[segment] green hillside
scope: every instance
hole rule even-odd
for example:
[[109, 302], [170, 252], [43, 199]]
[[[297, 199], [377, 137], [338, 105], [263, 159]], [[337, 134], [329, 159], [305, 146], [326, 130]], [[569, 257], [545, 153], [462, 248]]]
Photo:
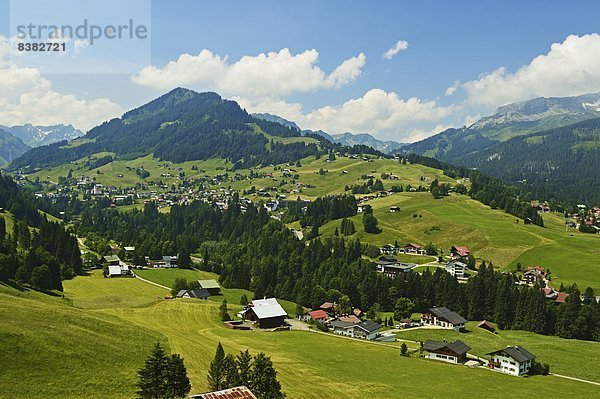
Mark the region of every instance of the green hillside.
[[[365, 397], [396, 398], [401, 391], [403, 397], [428, 398], [469, 394], [475, 383], [480, 394], [493, 398], [538, 395], [570, 395], [578, 397], [592, 397], [598, 389], [591, 385], [550, 376], [522, 379], [482, 370], [450, 365], [414, 358], [401, 358], [397, 344], [388, 346], [340, 338], [336, 336], [297, 331], [274, 333], [230, 330], [218, 323], [218, 304], [213, 301], [173, 300], [155, 300], [155, 286], [132, 279], [122, 279], [117, 287], [113, 280], [92, 276], [79, 276], [65, 283], [66, 301], [36, 294], [18, 293], [12, 288], [0, 287], [0, 310], [3, 322], [0, 327], [2, 353], [10, 353], [0, 360], [4, 372], [0, 376], [0, 397], [22, 398], [63, 397], [98, 397], [125, 398], [134, 396], [136, 372], [155, 340], [167, 341], [171, 351], [183, 354], [195, 394], [207, 390], [206, 375], [217, 342], [222, 342], [226, 351], [232, 352], [248, 348], [254, 353], [262, 351], [272, 358], [284, 390], [290, 399], [348, 397]], [[564, 340], [563, 353], [581, 350], [581, 344]], [[68, 305], [69, 299], [73, 299], [75, 304], [91, 304], [92, 300], [107, 306], [93, 306], [82, 309]], [[540, 360], [552, 363], [559, 354], [540, 355]], [[112, 301], [103, 299], [108, 291], [123, 299]], [[569, 366], [559, 371], [571, 375], [582, 375]], [[537, 336], [541, 343], [554, 337]], [[423, 389], [423, 381], [427, 381], [427, 389]], [[146, 306], [136, 306], [145, 301]]]

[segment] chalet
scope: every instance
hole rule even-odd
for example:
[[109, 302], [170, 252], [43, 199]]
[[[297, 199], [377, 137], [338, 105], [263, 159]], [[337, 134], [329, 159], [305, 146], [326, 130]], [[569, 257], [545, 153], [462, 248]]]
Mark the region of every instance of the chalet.
[[490, 358], [488, 365], [490, 369], [512, 375], [517, 376], [527, 374], [531, 368], [532, 362], [535, 356], [523, 348], [518, 346], [509, 346], [507, 347], [487, 354]]
[[456, 364], [465, 362], [467, 359], [467, 353], [471, 348], [460, 340], [457, 340], [451, 343], [428, 340], [423, 344], [423, 349], [428, 352], [427, 358]]
[[164, 264], [164, 267], [169, 268], [175, 268], [177, 267], [178, 257], [176, 256], [162, 256], [162, 260]]
[[246, 321], [254, 322], [261, 328], [274, 328], [282, 326], [285, 324], [285, 319], [288, 315], [275, 298], [267, 298], [259, 300], [254, 300], [246, 309], [241, 312], [242, 318]]
[[374, 340], [379, 334], [380, 325], [370, 320], [367, 320], [358, 324], [338, 320], [334, 320], [331, 324], [334, 333], [355, 338], [359, 338], [369, 340]]
[[329, 302], [325, 302], [318, 308], [328, 313], [329, 314], [333, 314], [335, 311], [335, 303]]
[[399, 261], [393, 262], [377, 261], [377, 271], [384, 274], [388, 277], [392, 278], [401, 275], [405, 275], [411, 272], [413, 268], [418, 265], [412, 263], [398, 262]]
[[103, 262], [109, 265], [120, 265], [121, 263], [121, 259], [116, 255], [107, 255], [103, 257]]
[[467, 247], [461, 246], [452, 246], [451, 249], [451, 253], [454, 257], [461, 258], [465, 258], [469, 256], [470, 255], [470, 251]]
[[379, 257], [378, 261], [381, 262], [389, 263], [393, 263], [398, 262], [397, 258], [394, 257], [390, 255], [384, 255], [380, 257]]
[[221, 288], [217, 281], [215, 280], [198, 280], [198, 285], [199, 283], [200, 288], [206, 289], [211, 295], [219, 295], [220, 293]]
[[488, 321], [486, 320], [482, 320], [477, 326], [477, 327], [488, 331], [494, 333], [496, 332], [496, 329], [494, 325]]
[[464, 330], [465, 323], [468, 322], [463, 317], [445, 307], [433, 307], [422, 313], [421, 319], [422, 325], [437, 326], [449, 329], [453, 329], [459, 332]]
[[120, 264], [122, 265], [109, 265], [108, 268], [106, 277], [116, 277], [133, 276], [133, 275], [129, 266], [125, 264]]
[[349, 315], [343, 316], [338, 317], [338, 320], [345, 322], [356, 324], [360, 324], [362, 322], [360, 318], [353, 314]]
[[425, 248], [421, 245], [413, 243], [408, 243], [399, 251], [409, 254], [413, 254], [424, 255], [427, 253], [426, 252]]
[[232, 388], [199, 394], [189, 396], [189, 398], [196, 399], [256, 399], [256, 396], [245, 386], [240, 386]]
[[537, 266], [529, 266], [527, 270], [523, 273], [522, 279], [525, 283], [529, 285], [533, 285], [537, 283], [543, 287], [547, 286], [546, 285], [547, 273], [544, 268]]
[[397, 248], [394, 245], [390, 244], [386, 244], [381, 247], [380, 248], [380, 252], [383, 254], [389, 255], [393, 254], [397, 252]]
[[316, 310], [314, 310], [308, 313], [311, 319], [322, 323], [326, 321], [329, 316], [326, 312], [320, 309]]
[[402, 329], [414, 327], [419, 325], [419, 323], [414, 321], [411, 319], [401, 319], [396, 326], [397, 329]]
[[459, 278], [464, 278], [466, 275], [467, 266], [465, 263], [458, 261], [451, 261], [446, 264], [445, 268], [447, 272], [451, 274], [453, 276]]
[[212, 295], [205, 289], [197, 289], [195, 290], [181, 290], [176, 296], [176, 298], [189, 298], [205, 300], [209, 298]]

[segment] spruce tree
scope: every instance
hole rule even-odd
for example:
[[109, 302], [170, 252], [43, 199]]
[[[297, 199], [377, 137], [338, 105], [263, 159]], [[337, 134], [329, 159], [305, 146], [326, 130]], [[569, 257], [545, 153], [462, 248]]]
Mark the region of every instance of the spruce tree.
[[222, 321], [227, 321], [231, 320], [231, 319], [228, 313], [228, 309], [227, 300], [225, 299], [223, 299], [221, 306], [220, 304], [219, 313], [220, 317]]
[[236, 357], [236, 362], [238, 370], [238, 384], [244, 386], [251, 386], [252, 370], [252, 357], [248, 350], [239, 353]]
[[216, 391], [221, 390], [225, 388], [225, 377], [224, 362], [225, 356], [224, 349], [219, 341], [216, 351], [215, 356], [212, 361], [210, 365], [207, 379], [209, 387], [212, 391]]
[[179, 354], [173, 354], [169, 359], [168, 357], [165, 373], [165, 398], [183, 398], [191, 391], [191, 385], [183, 359]]
[[250, 389], [259, 399], [282, 399], [287, 396], [281, 391], [281, 386], [276, 377], [277, 373], [273, 366], [272, 361], [264, 353], [260, 353], [253, 358]]
[[161, 344], [157, 342], [146, 360], [144, 365], [138, 372], [139, 377], [138, 388], [139, 386], [138, 395], [144, 399], [158, 399], [162, 397], [164, 392], [164, 377], [167, 360], [164, 350]]

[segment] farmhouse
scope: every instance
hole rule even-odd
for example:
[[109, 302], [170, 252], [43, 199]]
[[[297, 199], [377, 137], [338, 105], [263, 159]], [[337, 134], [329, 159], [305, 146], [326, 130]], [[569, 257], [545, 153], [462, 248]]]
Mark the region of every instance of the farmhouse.
[[547, 274], [546, 270], [542, 267], [536, 266], [529, 266], [527, 270], [523, 275], [522, 279], [525, 283], [529, 285], [533, 285], [537, 283], [544, 287], [546, 286], [545, 282], [547, 278]]
[[438, 326], [443, 328], [452, 329], [458, 332], [464, 330], [465, 323], [468, 322], [463, 317], [445, 307], [434, 307], [422, 313], [421, 319], [422, 325]]
[[470, 255], [470, 251], [467, 247], [461, 246], [452, 246], [451, 249], [451, 254], [455, 257], [461, 258], [465, 258], [469, 256]]
[[397, 252], [397, 248], [394, 245], [390, 244], [386, 244], [381, 247], [380, 246], [380, 251], [382, 254], [386, 254], [388, 255], [393, 254]]
[[467, 266], [465, 263], [458, 261], [451, 261], [446, 264], [445, 268], [447, 272], [451, 274], [453, 276], [459, 278], [464, 278], [466, 275]]
[[421, 245], [413, 243], [407, 243], [400, 251], [409, 254], [413, 254], [424, 255], [427, 253], [426, 252], [425, 248]]
[[428, 340], [423, 344], [423, 349], [428, 352], [427, 358], [452, 363], [461, 363], [467, 360], [467, 353], [471, 348], [460, 340], [457, 340], [451, 343]]
[[120, 264], [122, 265], [110, 265], [108, 266], [107, 277], [116, 277], [131, 276], [133, 275], [129, 266], [125, 264]]
[[243, 319], [254, 322], [261, 328], [273, 328], [282, 326], [285, 322], [285, 319], [288, 315], [275, 298], [266, 298], [261, 300], [254, 300], [251, 305], [249, 305], [247, 309], [241, 312]]
[[379, 333], [380, 325], [370, 320], [367, 320], [358, 324], [338, 320], [334, 320], [331, 324], [334, 333], [355, 338], [359, 338], [369, 340], [373, 340], [378, 337]]
[[178, 298], [192, 298], [205, 300], [209, 298], [211, 295], [206, 289], [197, 289], [195, 290], [182, 290], [175, 296]]
[[413, 268], [417, 266], [416, 264], [400, 262], [396, 261], [397, 262], [377, 261], [377, 271], [384, 274], [388, 277], [392, 278], [397, 276], [401, 274], [405, 275], [412, 271]]
[[329, 302], [325, 302], [318, 308], [328, 313], [329, 314], [333, 314], [335, 310], [335, 303]]
[[494, 333], [496, 332], [496, 329], [494, 325], [488, 321], [486, 320], [482, 320], [477, 326], [477, 327], [488, 331]]
[[523, 348], [518, 346], [507, 346], [509, 347], [485, 354], [490, 356], [488, 367], [493, 370], [516, 376], [527, 374], [531, 368], [532, 362], [535, 356]]
[[219, 295], [221, 287], [220, 286], [216, 280], [212, 279], [213, 280], [198, 280], [198, 281], [200, 288], [206, 289], [211, 295]]
[[256, 399], [256, 397], [246, 386], [240, 386], [236, 387], [218, 391], [209, 392], [201, 394], [193, 395], [189, 396], [189, 398], [198, 399]]
[[121, 261], [121, 259], [116, 255], [107, 255], [103, 257], [103, 262], [108, 264], [109, 265], [120, 265]]
[[308, 313], [311, 319], [322, 323], [326, 321], [329, 316], [328, 316], [327, 312], [324, 311], [320, 309], [316, 310], [314, 310]]
[[178, 256], [162, 256], [163, 264], [164, 262], [164, 267], [169, 268], [173, 268], [177, 267]]

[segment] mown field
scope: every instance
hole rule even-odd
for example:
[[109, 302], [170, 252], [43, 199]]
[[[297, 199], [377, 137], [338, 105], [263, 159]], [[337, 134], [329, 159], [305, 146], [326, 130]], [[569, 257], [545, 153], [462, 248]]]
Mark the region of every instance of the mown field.
[[[136, 370], [141, 367], [147, 354], [153, 343], [159, 340], [168, 346], [168, 341], [164, 335], [102, 312], [87, 311], [71, 306], [70, 301], [33, 292], [21, 292], [0, 283], [0, 377], [0, 398], [131, 398], [135, 396]], [[92, 287], [90, 294], [96, 297], [106, 290], [99, 284], [86, 285], [89, 277], [79, 277], [77, 283]], [[145, 295], [151, 303], [153, 291], [149, 288]], [[123, 302], [132, 303], [122, 291]]]
[[476, 327], [477, 322], [470, 322], [466, 325], [468, 333], [459, 333], [452, 330], [426, 329], [421, 328], [404, 330], [396, 334], [398, 338], [425, 342], [429, 339], [440, 341], [444, 340], [451, 342], [458, 339], [464, 342], [472, 348], [469, 353], [485, 358], [485, 354], [504, 347], [518, 345], [523, 347], [537, 356], [539, 362], [551, 364], [551, 372], [585, 379], [600, 382], [600, 365], [597, 361], [600, 357], [600, 342], [570, 340], [549, 336], [543, 336], [525, 331], [505, 330], [507, 331], [497, 330], [497, 335]]
[[[65, 285], [65, 300], [34, 293], [19, 293], [12, 288], [0, 287], [0, 347], [5, 355], [0, 358], [0, 397], [21, 398], [39, 398], [52, 397], [129, 398], [134, 396], [136, 371], [142, 365], [145, 354], [156, 340], [167, 342], [171, 351], [181, 353], [185, 360], [194, 393], [205, 391], [207, 370], [217, 343], [222, 342], [227, 352], [249, 349], [253, 354], [261, 350], [272, 358], [284, 390], [290, 399], [311, 398], [373, 397], [384, 398], [433, 398], [469, 395], [476, 386], [478, 394], [490, 398], [501, 397], [548, 396], [595, 397], [598, 387], [583, 383], [552, 377], [515, 378], [481, 369], [472, 369], [420, 359], [400, 357], [397, 347], [381, 346], [319, 333], [294, 331], [290, 332], [235, 331], [223, 327], [218, 320], [218, 303], [213, 301], [181, 300], [156, 300], [156, 286], [133, 279], [104, 279], [91, 276], [77, 277]], [[563, 340], [561, 350], [570, 354], [579, 342]], [[561, 371], [565, 374], [575, 375], [581, 366], [575, 362]], [[541, 344], [553, 341], [551, 337], [537, 336]], [[79, 309], [70, 305], [70, 299], [87, 308]], [[102, 299], [121, 296], [119, 301]], [[585, 362], [584, 367], [598, 367]]]
[[[504, 269], [513, 270], [518, 261], [525, 267], [535, 265], [549, 268], [552, 273], [552, 285], [558, 287], [561, 283], [570, 284], [574, 282], [584, 289], [589, 285], [600, 292], [600, 269], [597, 261], [600, 257], [600, 235], [583, 234], [572, 229], [565, 231], [564, 218], [554, 214], [544, 214], [546, 228], [516, 222], [516, 218], [499, 210], [494, 210], [465, 196], [455, 194], [436, 200], [428, 193], [398, 193], [387, 197], [370, 201], [382, 232], [378, 234], [364, 234], [361, 214], [352, 217], [357, 232], [352, 236], [379, 246], [397, 241], [401, 244], [411, 242], [426, 244], [431, 242], [443, 250], [443, 254], [448, 255], [452, 245], [467, 246], [478, 260], [492, 261], [495, 266]], [[336, 227], [340, 227], [340, 220], [327, 223], [320, 230], [323, 236], [332, 235]], [[401, 212], [389, 212], [390, 206], [400, 206]]]

